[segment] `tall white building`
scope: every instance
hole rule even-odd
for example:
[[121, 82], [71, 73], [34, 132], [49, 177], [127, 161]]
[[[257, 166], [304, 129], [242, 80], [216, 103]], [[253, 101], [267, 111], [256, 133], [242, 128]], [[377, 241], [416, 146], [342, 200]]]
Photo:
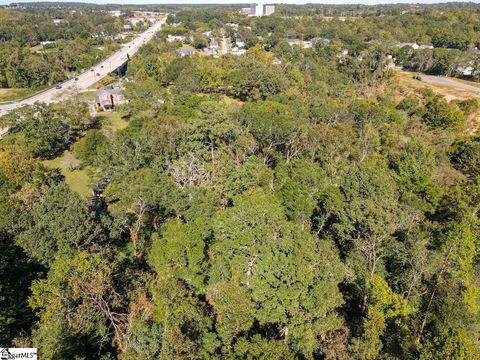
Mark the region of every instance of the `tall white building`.
[[268, 5], [261, 3], [255, 3], [251, 4], [250, 8], [242, 8], [240, 12], [249, 16], [254, 16], [258, 17], [272, 15], [275, 11], [275, 6], [272, 4]]
[[275, 5], [271, 4], [272, 5], [264, 5], [263, 8], [263, 15], [266, 16], [273, 14], [275, 11]]

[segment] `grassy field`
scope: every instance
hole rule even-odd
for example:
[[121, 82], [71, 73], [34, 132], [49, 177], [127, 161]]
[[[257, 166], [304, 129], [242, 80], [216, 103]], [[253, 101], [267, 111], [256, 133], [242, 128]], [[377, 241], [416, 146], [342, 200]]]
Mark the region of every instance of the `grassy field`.
[[91, 195], [93, 183], [89, 175], [89, 170], [92, 169], [85, 168], [73, 170], [70, 169], [70, 165], [79, 162], [67, 149], [63, 155], [52, 160], [47, 160], [43, 161], [44, 165], [50, 168], [58, 168], [65, 177], [65, 181], [73, 191], [75, 191], [85, 198]]
[[119, 130], [122, 130], [128, 126], [128, 122], [122, 118], [120, 114], [114, 111], [110, 112], [98, 112], [98, 118], [100, 122], [102, 130], [106, 133], [113, 133]]
[[[92, 188], [97, 181], [95, 173], [97, 169], [90, 167], [80, 167], [81, 163], [71, 152], [67, 150], [60, 156], [54, 159], [42, 161], [44, 165], [50, 168], [60, 169], [61, 174], [65, 177], [65, 181], [73, 191], [75, 191], [80, 194], [83, 198], [88, 198], [92, 192]], [[98, 115], [102, 131], [106, 134], [111, 134], [128, 126], [128, 122], [122, 118], [118, 112], [100, 112]]]
[[111, 75], [107, 75], [102, 79], [98, 81], [89, 87], [89, 89], [98, 89], [105, 86], [109, 85], [117, 81], [119, 79], [116, 77]]
[[92, 91], [87, 91], [81, 92], [78, 94], [78, 98], [79, 100], [88, 102], [93, 101], [95, 100], [96, 92], [95, 90], [90, 90]]
[[39, 45], [34, 46], [30, 48], [30, 50], [33, 54], [34, 53], [43, 49], [43, 45], [39, 44]]
[[37, 88], [0, 88], [0, 102], [7, 101], [9, 101], [20, 100], [36, 93], [37, 92], [42, 90], [46, 88], [46, 85], [45, 87]]

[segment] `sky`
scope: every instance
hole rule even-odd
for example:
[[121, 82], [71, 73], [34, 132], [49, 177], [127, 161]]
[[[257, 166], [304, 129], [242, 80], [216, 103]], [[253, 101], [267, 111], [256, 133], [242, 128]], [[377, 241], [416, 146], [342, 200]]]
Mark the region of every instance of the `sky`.
[[[119, 4], [195, 4], [205, 3], [210, 4], [214, 3], [231, 4], [242, 4], [249, 3], [249, 0], [168, 0], [70, 0], [76, 2], [81, 2], [101, 4], [106, 4], [110, 3]], [[278, 1], [272, 0], [263, 0], [264, 3], [288, 3], [295, 4], [314, 3], [337, 4], [381, 4], [404, 3], [429, 3], [454, 2], [451, 0], [326, 0], [322, 1], [308, 0], [282, 0]], [[6, 5], [16, 1], [14, 0], [0, 0], [0, 5]], [[16, 0], [19, 2], [31, 2], [40, 1], [42, 0]], [[68, 2], [66, 1], [50, 1], [53, 2]], [[480, 0], [476, 0], [475, 2], [479, 2]], [[256, 0], [250, 1], [255, 2]]]

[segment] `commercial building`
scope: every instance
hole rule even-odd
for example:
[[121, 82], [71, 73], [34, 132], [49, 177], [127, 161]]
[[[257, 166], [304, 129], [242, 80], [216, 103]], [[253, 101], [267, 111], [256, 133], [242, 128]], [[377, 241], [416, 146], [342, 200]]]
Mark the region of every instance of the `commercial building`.
[[272, 15], [275, 11], [275, 5], [271, 4], [267, 5], [268, 4], [258, 3], [254, 3], [248, 8], [242, 8], [239, 13], [245, 15], [250, 16], [254, 16], [258, 17]]

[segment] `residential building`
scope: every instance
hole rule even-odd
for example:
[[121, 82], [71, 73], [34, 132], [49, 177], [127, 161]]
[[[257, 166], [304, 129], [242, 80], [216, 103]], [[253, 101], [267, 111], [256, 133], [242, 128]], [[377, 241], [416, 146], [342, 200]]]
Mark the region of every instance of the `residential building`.
[[122, 105], [128, 103], [128, 100], [123, 96], [122, 92], [122, 88], [118, 86], [109, 85], [104, 87], [97, 90], [95, 100], [97, 106], [103, 108], [103, 110], [112, 110], [115, 106]]
[[219, 47], [218, 43], [213, 37], [210, 41], [210, 42], [209, 46], [211, 51], [216, 53], [218, 51], [218, 47]]
[[302, 41], [302, 48], [306, 49], [314, 47], [313, 46], [313, 45], [311, 41]]
[[291, 38], [287, 38], [287, 41], [290, 46], [296, 46], [297, 44], [295, 40]]
[[184, 36], [174, 35], [170, 35], [170, 33], [167, 37], [167, 42], [172, 42], [177, 41], [184, 42], [186, 41], [186, 37]]
[[231, 50], [231, 52], [233, 55], [237, 55], [238, 56], [242, 55], [246, 53], [246, 50], [242, 48], [234, 47]]
[[468, 77], [472, 76], [475, 69], [474, 70], [473, 64], [469, 64], [469, 65], [465, 67], [461, 67], [457, 68], [457, 71], [462, 75], [466, 77]]
[[122, 16], [122, 12], [118, 10], [112, 10], [114, 11], [109, 11], [109, 13], [113, 16], [117, 17], [121, 17]]
[[430, 49], [435, 48], [431, 45], [420, 45], [415, 42], [414, 43], [410, 43], [406, 42], [407, 43], [401, 43], [397, 44], [397, 47], [402, 48], [408, 46], [412, 47], [414, 50], [421, 49]]
[[180, 57], [190, 56], [196, 53], [196, 52], [195, 48], [191, 47], [185, 47], [176, 50], [177, 55], [182, 56]]
[[[225, 25], [230, 27], [236, 30], [238, 30], [239, 26], [238, 24], [234, 23], [229, 23], [225, 24]], [[245, 8], [248, 9], [250, 8]], [[246, 15], [248, 15], [247, 13]]]
[[236, 38], [235, 41], [236, 46], [239, 48], [244, 48], [245, 46], [245, 42], [238, 38]]

